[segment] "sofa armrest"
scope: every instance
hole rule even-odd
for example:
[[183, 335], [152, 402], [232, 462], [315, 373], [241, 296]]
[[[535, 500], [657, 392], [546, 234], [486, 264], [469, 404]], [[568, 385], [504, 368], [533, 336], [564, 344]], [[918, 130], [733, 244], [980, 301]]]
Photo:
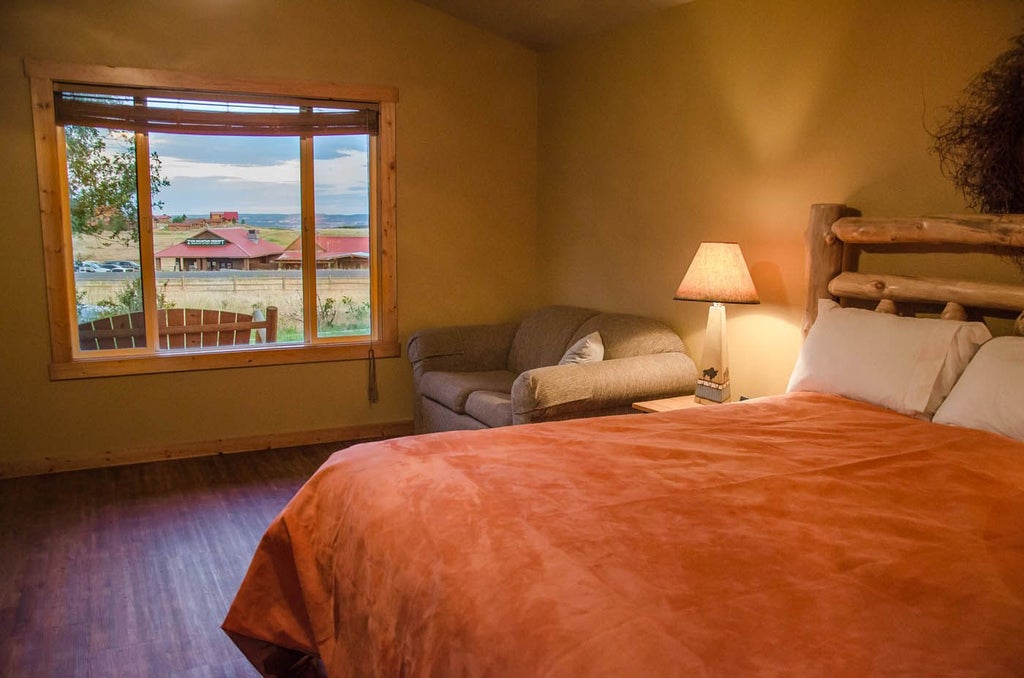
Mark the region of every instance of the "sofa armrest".
[[417, 385], [422, 374], [429, 371], [449, 371], [453, 372], [507, 370], [509, 354], [518, 323], [500, 324], [438, 327], [421, 330], [411, 335], [407, 346], [409, 360], [412, 364], [414, 379]]
[[692, 359], [684, 353], [669, 352], [580, 364], [561, 365], [538, 368], [522, 373], [513, 384], [512, 395], [513, 419], [515, 423], [567, 418], [571, 416], [584, 416], [589, 412], [597, 414], [628, 410], [632, 402], [692, 393], [695, 389], [697, 369]]

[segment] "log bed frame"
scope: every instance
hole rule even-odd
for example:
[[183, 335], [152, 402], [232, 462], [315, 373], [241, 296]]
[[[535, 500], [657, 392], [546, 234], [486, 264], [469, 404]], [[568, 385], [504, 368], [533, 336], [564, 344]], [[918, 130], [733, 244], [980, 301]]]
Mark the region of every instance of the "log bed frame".
[[944, 278], [862, 273], [858, 271], [860, 252], [970, 252], [1024, 257], [1024, 215], [967, 215], [908, 218], [864, 218], [858, 211], [843, 204], [814, 204], [806, 234], [809, 291], [803, 329], [805, 335], [815, 320], [818, 299], [834, 298], [844, 305], [873, 306], [877, 311], [903, 315], [933, 313], [948, 319], [980, 319], [987, 316], [1015, 319], [1014, 332], [1024, 336], [1024, 284], [971, 281]]

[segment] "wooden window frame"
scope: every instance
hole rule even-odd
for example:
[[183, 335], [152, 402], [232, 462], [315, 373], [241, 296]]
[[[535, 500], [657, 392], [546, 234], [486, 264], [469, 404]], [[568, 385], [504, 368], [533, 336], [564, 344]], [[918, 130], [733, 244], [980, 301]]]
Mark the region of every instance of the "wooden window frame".
[[[281, 80], [221, 78], [171, 71], [56, 63], [26, 60], [24, 69], [30, 82], [35, 138], [51, 350], [50, 378], [54, 380], [359, 359], [400, 356], [397, 327], [396, 260], [397, 222], [395, 139], [397, 89], [388, 87]], [[224, 347], [180, 352], [133, 349], [83, 352], [78, 349], [72, 243], [63, 144], [63, 127], [55, 123], [54, 92], [62, 84], [154, 88], [165, 90], [273, 97], [303, 97], [312, 99], [368, 102], [379, 110], [379, 132], [370, 138], [370, 271], [371, 335], [352, 338], [315, 338], [306, 322], [305, 344], [258, 345], [241, 348]], [[303, 189], [302, 217], [304, 304], [312, 303], [316, 272], [311, 189]], [[148, 201], [148, 182], [140, 184], [140, 250], [152, 254], [152, 227], [150, 210], [141, 209]], [[142, 257], [143, 296], [153, 300], [155, 292], [154, 262]], [[155, 316], [148, 334], [156, 338]], [[143, 150], [148, 149], [148, 138], [139, 133], [143, 140]], [[299, 143], [312, 143], [313, 137], [304, 137]], [[148, 160], [148, 151], [137, 155]]]

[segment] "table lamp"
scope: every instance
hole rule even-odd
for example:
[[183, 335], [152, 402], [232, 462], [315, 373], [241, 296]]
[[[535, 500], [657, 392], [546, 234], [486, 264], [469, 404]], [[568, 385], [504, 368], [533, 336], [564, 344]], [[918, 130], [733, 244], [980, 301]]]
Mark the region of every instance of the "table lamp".
[[702, 242], [674, 296], [676, 300], [712, 302], [709, 312], [705, 342], [694, 399], [701, 404], [727, 402], [731, 399], [726, 330], [726, 316], [724, 303], [758, 304], [759, 299], [738, 243], [730, 242]]

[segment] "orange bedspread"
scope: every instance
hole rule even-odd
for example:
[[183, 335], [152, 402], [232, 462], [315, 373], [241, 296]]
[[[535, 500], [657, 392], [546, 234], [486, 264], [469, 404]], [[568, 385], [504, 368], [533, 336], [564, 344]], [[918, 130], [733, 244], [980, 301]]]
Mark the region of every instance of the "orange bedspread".
[[334, 454], [269, 527], [223, 627], [258, 665], [278, 646], [320, 656], [330, 676], [717, 676], [1024, 675], [1024, 445], [996, 435], [927, 423], [836, 396], [796, 394], [718, 407], [412, 437], [361, 445]]

